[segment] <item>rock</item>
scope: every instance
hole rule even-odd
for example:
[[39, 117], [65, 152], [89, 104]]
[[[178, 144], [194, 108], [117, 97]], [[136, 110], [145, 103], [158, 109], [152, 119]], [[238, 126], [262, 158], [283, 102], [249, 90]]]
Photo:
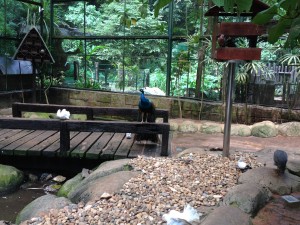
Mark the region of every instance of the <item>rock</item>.
[[300, 136], [300, 122], [289, 122], [285, 123], [278, 125], [278, 129], [280, 134], [284, 136]]
[[24, 208], [21, 211], [18, 215], [16, 220], [16, 224], [20, 224], [22, 222], [26, 220], [28, 220], [34, 217], [37, 217], [45, 215], [52, 209], [60, 209], [72, 203], [66, 198], [62, 197], [58, 197], [54, 195], [50, 194], [39, 197], [30, 203]]
[[203, 133], [210, 134], [221, 133], [222, 131], [222, 125], [217, 123], [208, 122], [204, 122], [206, 123], [201, 124], [200, 128], [200, 132]]
[[269, 137], [273, 137], [277, 136], [278, 132], [278, 131], [274, 123], [270, 121], [265, 121], [257, 123], [252, 126], [251, 133], [253, 136], [266, 138]]
[[57, 176], [52, 179], [52, 180], [56, 182], [61, 183], [65, 181], [66, 179], [66, 177], [59, 175]]
[[97, 199], [105, 192], [110, 193], [115, 193], [119, 191], [123, 186], [126, 182], [128, 182], [131, 178], [136, 176], [140, 173], [137, 172], [129, 171], [120, 171], [109, 175], [100, 177], [94, 180], [87, 183], [78, 185], [78, 186], [69, 193], [68, 197], [71, 201], [75, 203], [82, 202], [86, 203]]
[[[231, 133], [230, 131], [231, 136], [242, 136], [244, 137], [251, 136], [251, 130], [249, 126], [242, 124], [232, 124], [231, 127]], [[222, 128], [222, 132], [224, 132], [223, 130]]]
[[251, 219], [250, 216], [238, 208], [229, 206], [220, 206], [213, 211], [205, 218], [201, 224], [202, 225], [215, 225], [219, 224], [226, 225], [252, 225]]
[[244, 173], [239, 177], [238, 182], [243, 184], [246, 183], [250, 184], [252, 183], [259, 184], [262, 186], [266, 187], [273, 193], [281, 195], [290, 194], [291, 192], [295, 192], [300, 191], [300, 177], [291, 174], [286, 171], [285, 173], [281, 175], [277, 175], [276, 170], [273, 168], [265, 167], [261, 167], [259, 168], [255, 168]]
[[181, 132], [186, 133], [190, 133], [188, 132], [194, 133], [198, 131], [198, 125], [196, 124], [192, 121], [186, 120], [188, 121], [185, 121], [178, 125], [178, 131]]
[[15, 190], [19, 187], [24, 180], [24, 176], [23, 172], [14, 167], [0, 164], [0, 195], [1, 195], [13, 192]]
[[170, 131], [177, 131], [178, 129], [178, 124], [176, 122], [172, 121], [169, 122], [170, 126]]
[[237, 207], [246, 213], [251, 215], [252, 217], [256, 215], [256, 214], [269, 200], [272, 195], [272, 194], [268, 189], [261, 186], [255, 183], [246, 183], [244, 184], [240, 184], [231, 188], [224, 198], [222, 204], [230, 206], [234, 206]]
[[62, 187], [61, 187], [57, 193], [57, 196], [62, 197], [67, 197], [70, 192], [75, 188], [76, 188], [76, 186], [80, 184], [80, 182], [84, 179], [82, 175], [82, 173], [77, 174], [74, 178], [70, 179], [64, 183]]
[[290, 173], [300, 177], [300, 160], [292, 159], [290, 161], [289, 159], [286, 166], [288, 170]]

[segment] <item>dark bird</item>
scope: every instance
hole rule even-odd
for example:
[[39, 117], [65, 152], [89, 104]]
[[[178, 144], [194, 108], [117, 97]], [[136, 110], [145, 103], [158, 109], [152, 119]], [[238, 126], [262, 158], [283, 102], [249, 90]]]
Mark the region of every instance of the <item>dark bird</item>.
[[274, 158], [274, 165], [278, 166], [277, 167], [277, 170], [278, 174], [283, 174], [286, 168], [286, 164], [288, 159], [288, 156], [286, 152], [282, 150], [276, 150], [274, 153], [273, 160]]
[[225, 38], [224, 34], [221, 34], [218, 38], [217, 40], [219, 47], [225, 47]]
[[225, 37], [224, 34], [222, 34], [218, 37], [217, 42], [220, 48], [221, 47], [236, 47], [236, 46], [234, 38], [230, 37]]
[[[144, 122], [155, 123], [156, 118], [155, 113], [155, 107], [154, 103], [149, 100], [149, 99], [145, 97], [144, 90], [142, 89], [140, 89], [141, 95], [140, 93], [140, 98], [138, 106], [139, 110], [139, 121]], [[153, 142], [158, 143], [159, 141], [158, 134], [136, 134], [135, 136], [135, 140], [140, 141], [145, 140], [149, 140]]]

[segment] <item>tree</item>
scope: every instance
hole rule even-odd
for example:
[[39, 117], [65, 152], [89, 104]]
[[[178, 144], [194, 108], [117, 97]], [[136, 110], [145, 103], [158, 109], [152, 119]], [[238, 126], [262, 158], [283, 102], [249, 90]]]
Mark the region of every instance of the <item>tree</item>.
[[[253, 20], [254, 23], [261, 24], [267, 24], [270, 22], [275, 23], [268, 31], [268, 40], [270, 43], [274, 43], [286, 33], [288, 33], [288, 37], [286, 40], [285, 47], [291, 47], [291, 48], [300, 46], [300, 4], [299, 0], [279, 0], [271, 1], [265, 0], [265, 2], [272, 2], [272, 6], [268, 9], [261, 12], [257, 14]], [[212, 0], [214, 4], [220, 7], [223, 7], [226, 12], [230, 12], [237, 11], [238, 13], [245, 12], [249, 11], [251, 7], [253, 0]], [[157, 0], [155, 7], [155, 15], [158, 15], [159, 10], [169, 4], [172, 0]]]

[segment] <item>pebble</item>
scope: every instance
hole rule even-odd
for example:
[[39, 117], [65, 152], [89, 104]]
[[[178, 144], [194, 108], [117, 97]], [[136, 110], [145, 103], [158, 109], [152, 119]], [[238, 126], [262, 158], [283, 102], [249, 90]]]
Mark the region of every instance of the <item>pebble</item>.
[[263, 166], [256, 162], [255, 154], [250, 153], [237, 153], [228, 158], [213, 154], [194, 154], [186, 156], [179, 158], [166, 158], [158, 157], [156, 158], [141, 156], [131, 160], [134, 170], [141, 171], [140, 175], [129, 180], [118, 193], [107, 195], [94, 202], [90, 202], [85, 205], [82, 202], [74, 206], [74, 204], [59, 210], [52, 210], [45, 216], [26, 221], [24, 224], [36, 225], [37, 224], [44, 225], [49, 224], [49, 220], [53, 224], [110, 224], [114, 225], [147, 224], [167, 224], [161, 216], [171, 210], [182, 211], [188, 203], [200, 213], [202, 207], [216, 207], [226, 194], [228, 189], [236, 185], [239, 176], [241, 172], [236, 168], [236, 164], [239, 158], [243, 156], [245, 163], [251, 164], [252, 168]]

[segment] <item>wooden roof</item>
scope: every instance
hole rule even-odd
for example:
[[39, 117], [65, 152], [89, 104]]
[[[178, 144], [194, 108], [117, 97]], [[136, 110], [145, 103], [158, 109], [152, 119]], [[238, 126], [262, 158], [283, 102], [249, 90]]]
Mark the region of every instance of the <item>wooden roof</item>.
[[[258, 0], [253, 0], [252, 6], [251, 7], [250, 12], [245, 12], [241, 13], [241, 16], [254, 16], [258, 13], [269, 8], [270, 7], [266, 4]], [[225, 12], [223, 8], [223, 7], [214, 6], [208, 10], [205, 14], [205, 16], [233, 16], [238, 14], [236, 12], [234, 13]]]
[[36, 27], [33, 26], [25, 36], [22, 41], [13, 57], [13, 59], [18, 60], [33, 61], [37, 63], [48, 62], [53, 63], [55, 62], [43, 39], [42, 37], [36, 28]]

